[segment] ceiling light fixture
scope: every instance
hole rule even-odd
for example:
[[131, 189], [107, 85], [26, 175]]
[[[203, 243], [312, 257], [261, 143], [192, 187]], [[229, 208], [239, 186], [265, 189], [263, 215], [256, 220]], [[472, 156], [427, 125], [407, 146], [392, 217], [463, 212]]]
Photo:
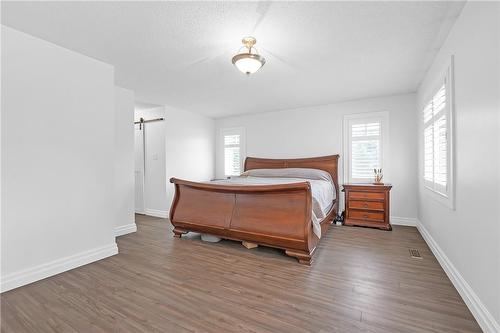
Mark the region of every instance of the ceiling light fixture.
[[256, 43], [256, 39], [253, 37], [246, 37], [242, 39], [242, 42], [247, 49], [247, 52], [237, 54], [232, 58], [232, 62], [236, 67], [239, 71], [248, 75], [257, 72], [265, 63], [265, 59], [261, 56], [258, 53], [254, 46]]

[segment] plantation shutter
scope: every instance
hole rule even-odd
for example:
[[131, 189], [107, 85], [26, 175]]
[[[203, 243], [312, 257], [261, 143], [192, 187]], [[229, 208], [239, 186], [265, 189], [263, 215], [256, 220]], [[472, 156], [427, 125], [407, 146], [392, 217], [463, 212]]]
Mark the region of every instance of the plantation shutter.
[[447, 106], [447, 102], [446, 81], [439, 89], [423, 110], [424, 124], [424, 179], [427, 186], [439, 192], [443, 193], [447, 193], [448, 173], [448, 155], [449, 157]]
[[351, 159], [350, 164], [351, 180], [362, 180], [373, 179], [374, 175], [374, 169], [381, 168], [381, 142], [382, 127], [381, 120], [371, 120], [362, 123], [356, 122], [350, 124], [350, 137], [351, 145], [350, 150], [351, 154], [350, 159]]
[[228, 135], [224, 135], [223, 139], [224, 145], [224, 167], [226, 176], [239, 176], [241, 173], [241, 146], [240, 148], [241, 140], [241, 134], [230, 134]]

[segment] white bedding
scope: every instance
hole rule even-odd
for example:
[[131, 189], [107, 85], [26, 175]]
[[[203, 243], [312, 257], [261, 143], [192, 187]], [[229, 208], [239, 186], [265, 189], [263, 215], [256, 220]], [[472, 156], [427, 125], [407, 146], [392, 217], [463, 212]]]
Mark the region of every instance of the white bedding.
[[[249, 171], [238, 177], [231, 177], [230, 179], [218, 180], [211, 182], [214, 183], [228, 185], [264, 185], [281, 184], [305, 182], [309, 182], [311, 186], [313, 208], [312, 217], [313, 232], [320, 238], [321, 236], [321, 227], [319, 221], [323, 219], [329, 212], [336, 195], [335, 188], [330, 176], [326, 177], [323, 171], [312, 169], [273, 169], [272, 173], [258, 172], [269, 169], [258, 169]], [[283, 177], [275, 170], [287, 170], [287, 172], [283, 172], [282, 175], [289, 176], [293, 175], [297, 177]], [[311, 170], [319, 172], [317, 178], [315, 173], [311, 174]], [[301, 173], [300, 170], [307, 170], [307, 172]], [[293, 170], [298, 172], [289, 172]], [[301, 176], [307, 177], [303, 179]], [[264, 176], [268, 174], [271, 176]], [[308, 177], [316, 178], [312, 179]]]

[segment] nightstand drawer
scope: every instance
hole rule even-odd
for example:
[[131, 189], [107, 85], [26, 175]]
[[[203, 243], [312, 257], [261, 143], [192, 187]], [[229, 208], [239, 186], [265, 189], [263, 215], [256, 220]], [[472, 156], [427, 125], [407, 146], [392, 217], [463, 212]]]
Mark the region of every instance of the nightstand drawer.
[[365, 192], [349, 191], [349, 199], [378, 199], [382, 200], [385, 198], [385, 194], [382, 192]]
[[371, 212], [356, 210], [349, 210], [348, 218], [357, 219], [380, 220], [379, 221], [383, 222], [384, 220], [384, 213], [382, 212]]
[[351, 200], [353, 201], [349, 201], [349, 203], [348, 207], [351, 208], [358, 209], [362, 209], [377, 210], [384, 211], [384, 202], [374, 201], [365, 201]]

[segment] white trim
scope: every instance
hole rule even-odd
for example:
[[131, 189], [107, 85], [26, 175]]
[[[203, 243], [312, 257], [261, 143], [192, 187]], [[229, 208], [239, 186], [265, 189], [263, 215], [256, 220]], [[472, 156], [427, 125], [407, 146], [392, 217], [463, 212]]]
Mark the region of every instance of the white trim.
[[[442, 71], [446, 75], [437, 77], [432, 85], [433, 89], [428, 91], [426, 94], [429, 98], [423, 99], [426, 101], [432, 100], [434, 94], [438, 91], [440, 86], [445, 82], [447, 101], [445, 114], [447, 118], [447, 138], [448, 142], [447, 171], [448, 175], [447, 182], [447, 191], [441, 191], [435, 188], [435, 183], [431, 184], [434, 188], [430, 187], [423, 174], [419, 175], [423, 184], [424, 194], [428, 196], [452, 210], [455, 210], [455, 165], [456, 161], [455, 152], [455, 94], [454, 61], [454, 55], [451, 55], [448, 61], [446, 62], [445, 67]], [[425, 129], [425, 123], [422, 128], [422, 136]], [[425, 155], [422, 160], [425, 164]], [[423, 166], [423, 171], [425, 174], [425, 166]], [[423, 116], [422, 119], [423, 124]]]
[[221, 128], [219, 131], [219, 137], [218, 142], [219, 148], [221, 152], [222, 170], [223, 177], [218, 177], [221, 178], [230, 176], [232, 175], [226, 175], [225, 170], [225, 154], [224, 135], [240, 135], [240, 141], [239, 145], [240, 151], [240, 171], [243, 172], [244, 168], [244, 164], [246, 157], [246, 127], [231, 127], [229, 128]]
[[401, 217], [391, 216], [390, 218], [390, 222], [392, 225], [409, 226], [416, 227], [417, 225], [417, 218], [405, 217]]
[[459, 293], [483, 331], [489, 333], [500, 332], [500, 325], [486, 307], [471, 287], [439, 246], [425, 227], [421, 222], [417, 220], [417, 228], [434, 255], [449, 278]]
[[[382, 147], [381, 156], [381, 167], [383, 171], [384, 182], [390, 182], [390, 167], [387, 162], [390, 155], [389, 137], [390, 133], [390, 116], [389, 111], [371, 111], [373, 112], [368, 112], [352, 114], [347, 114], [343, 116], [342, 150], [343, 160], [342, 178], [344, 183], [348, 183], [352, 182], [350, 178], [350, 168], [349, 164], [350, 156], [350, 145], [351, 139], [349, 136], [349, 122], [352, 120], [368, 120], [374, 118], [381, 119], [381, 149]], [[367, 182], [366, 179], [361, 182]]]
[[168, 211], [158, 210], [154, 209], [150, 209], [146, 208], [145, 211], [145, 215], [147, 215], [155, 217], [164, 218], [168, 218]]
[[115, 237], [121, 236], [127, 234], [132, 233], [137, 231], [137, 227], [135, 223], [131, 223], [126, 225], [115, 227]]
[[0, 291], [3, 292], [55, 275], [108, 257], [118, 253], [118, 249], [117, 244], [114, 242], [111, 244], [82, 252], [77, 254], [62, 258], [30, 268], [12, 273], [1, 277]]

